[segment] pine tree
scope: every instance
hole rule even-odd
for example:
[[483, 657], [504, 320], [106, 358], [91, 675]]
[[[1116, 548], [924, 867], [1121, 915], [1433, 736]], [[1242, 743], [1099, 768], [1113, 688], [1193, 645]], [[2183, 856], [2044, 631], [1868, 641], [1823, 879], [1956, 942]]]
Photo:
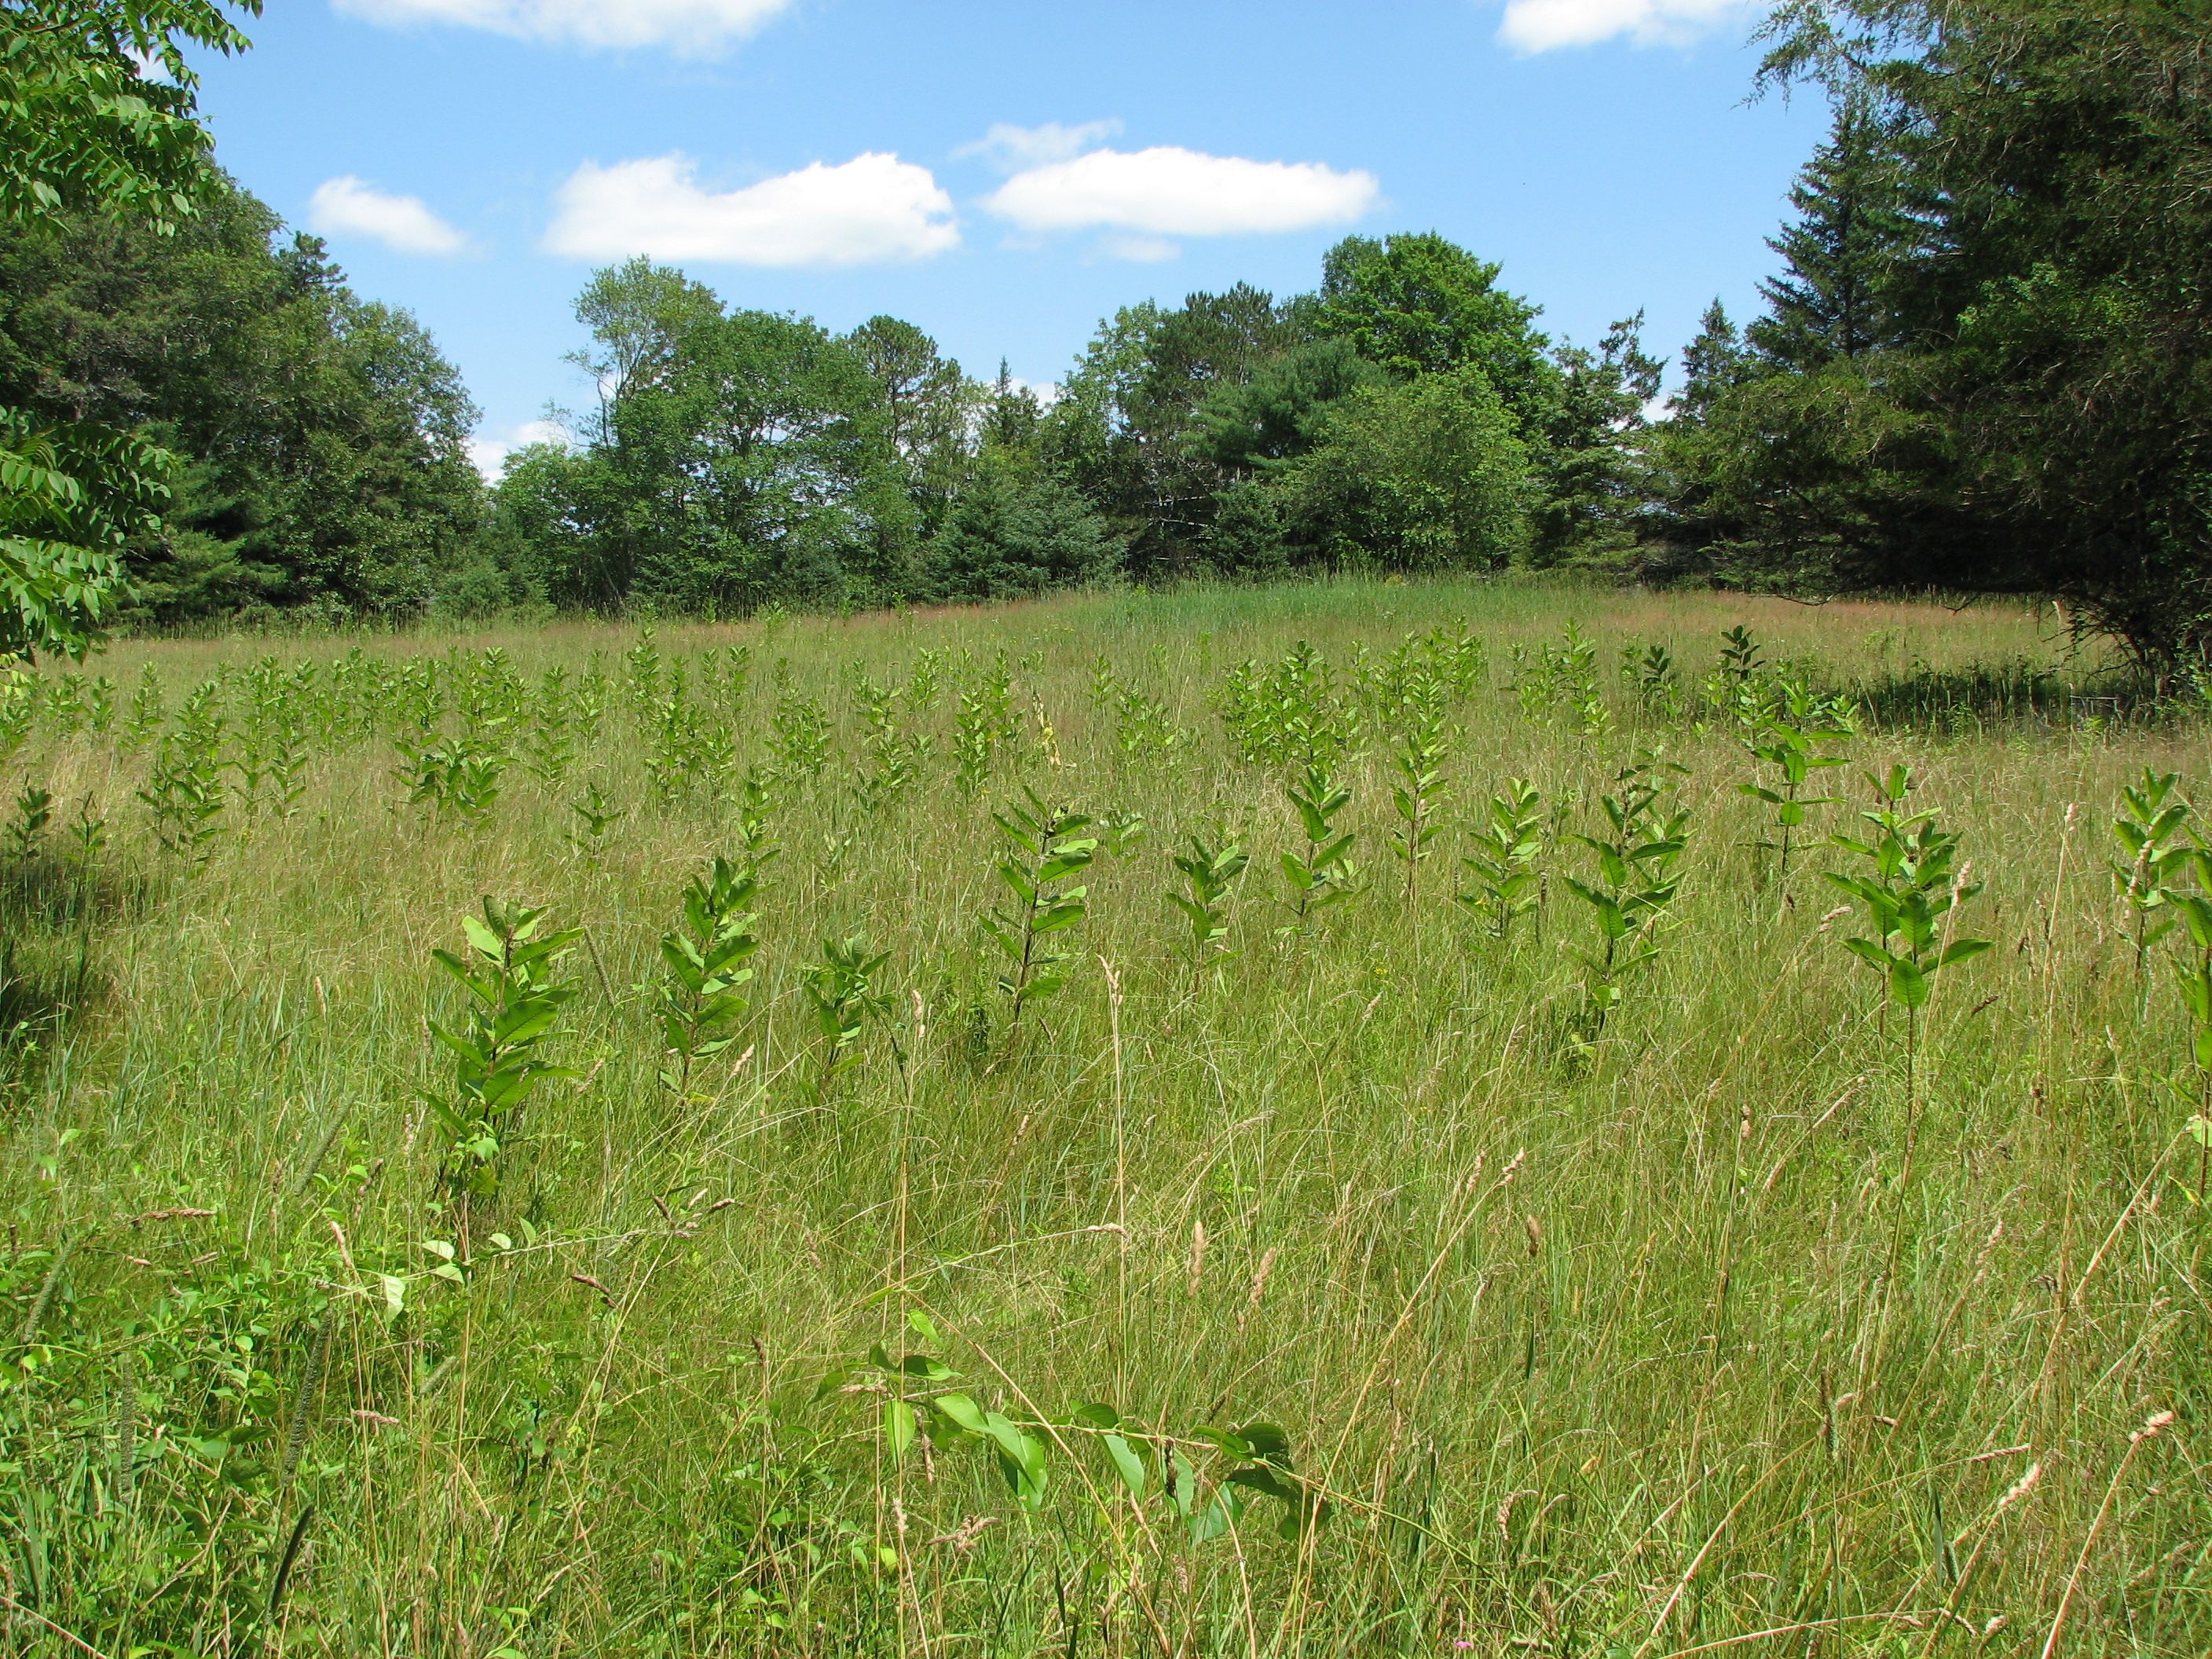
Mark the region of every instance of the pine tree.
[[1027, 454], [1033, 447], [1042, 417], [1042, 402], [1035, 392], [1014, 380], [1006, 359], [1002, 358], [995, 381], [987, 400], [982, 420], [982, 437], [986, 446], [1010, 453]]
[[1753, 377], [1757, 368], [1757, 358], [1717, 296], [1703, 313], [1699, 332], [1682, 351], [1685, 386], [1669, 398], [1669, 408], [1677, 416], [1700, 417], [1729, 388]]
[[1759, 352], [1784, 367], [1802, 371], [1897, 342], [1902, 330], [1895, 303], [1896, 274], [1923, 240], [1922, 224], [1911, 210], [1907, 170], [1891, 128], [1864, 98], [1839, 101], [1829, 139], [1815, 150], [1790, 193], [1798, 218], [1768, 245], [1786, 261], [1786, 273], [1760, 284], [1770, 313], [1749, 326], [1748, 337]]

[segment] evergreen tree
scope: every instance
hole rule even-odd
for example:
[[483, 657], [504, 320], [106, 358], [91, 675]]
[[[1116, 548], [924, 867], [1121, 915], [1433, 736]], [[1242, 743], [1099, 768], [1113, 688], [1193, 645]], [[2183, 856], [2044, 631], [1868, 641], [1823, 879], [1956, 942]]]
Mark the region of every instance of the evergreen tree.
[[1896, 302], [1899, 270], [1923, 240], [1923, 225], [1909, 208], [1908, 171], [1892, 130], [1866, 98], [1846, 95], [1836, 106], [1831, 134], [1802, 169], [1789, 197], [1798, 218], [1768, 244], [1786, 262], [1786, 273], [1760, 284], [1771, 313], [1749, 329], [1751, 342], [1765, 355], [1786, 368], [1803, 371], [1898, 342], [1902, 331]]
[[1559, 376], [1553, 404], [1533, 434], [1538, 441], [1531, 457], [1545, 498], [1535, 514], [1530, 562], [1540, 565], [1566, 562], [1603, 563], [1626, 554], [1632, 544], [1648, 495], [1644, 450], [1648, 423], [1644, 411], [1658, 392], [1665, 365], [1643, 350], [1642, 311], [1612, 324], [1595, 352], [1568, 343], [1553, 353]]
[[1835, 131], [1800, 183], [1797, 223], [1778, 242], [1790, 269], [1768, 289], [1773, 314], [1753, 328], [1762, 372], [1718, 396], [1698, 420], [1672, 422], [1662, 446], [1676, 568], [1820, 596], [1905, 587], [2061, 598], [2082, 625], [2107, 633], [2155, 683], [2196, 672], [2212, 652], [2212, 57], [2205, 52], [2206, 0], [1788, 0], [1765, 25], [1762, 85], [1818, 84], [1838, 112]]
[[1701, 418], [1724, 392], [1755, 375], [1758, 359], [1717, 296], [1702, 316], [1699, 331], [1681, 354], [1686, 380], [1680, 392], [1669, 398], [1669, 410], [1678, 417]]
[[267, 607], [386, 613], [447, 608], [472, 566], [483, 489], [465, 448], [477, 414], [454, 368], [414, 318], [355, 295], [317, 238], [288, 235], [276, 213], [212, 169], [201, 183], [194, 213], [162, 236], [133, 219], [92, 210], [55, 214], [33, 225], [0, 225], [0, 400], [46, 426], [136, 434], [179, 458], [159, 519], [131, 526], [116, 547], [133, 585], [113, 614], [160, 623]]
[[966, 486], [958, 495], [928, 550], [927, 586], [931, 596], [942, 600], [1012, 599], [1034, 596], [1053, 588], [1088, 585], [1109, 578], [1121, 565], [1122, 549], [1104, 521], [1078, 491], [1011, 452], [987, 444]]
[[974, 430], [983, 408], [984, 390], [963, 374], [958, 362], [943, 356], [934, 340], [913, 323], [878, 314], [846, 337], [878, 389], [880, 423], [909, 495], [922, 534], [934, 532], [967, 471]]
[[983, 441], [987, 446], [1025, 454], [1035, 446], [1043, 415], [1042, 402], [1030, 388], [1018, 384], [1011, 374], [1007, 361], [1002, 357], [996, 377], [985, 404], [981, 423]]

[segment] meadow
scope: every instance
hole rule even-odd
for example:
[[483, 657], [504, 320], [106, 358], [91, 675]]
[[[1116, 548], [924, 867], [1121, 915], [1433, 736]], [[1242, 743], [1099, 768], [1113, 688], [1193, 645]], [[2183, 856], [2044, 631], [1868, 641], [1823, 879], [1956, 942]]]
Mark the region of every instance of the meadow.
[[27, 1655], [2200, 1655], [2212, 1650], [2212, 1494], [2193, 1437], [2209, 1402], [2205, 1098], [2212, 1058], [2212, 915], [2192, 838], [2212, 812], [2203, 710], [2133, 703], [2049, 611], [1660, 596], [1521, 581], [1346, 582], [1075, 596], [1004, 609], [361, 639], [134, 641], [17, 683], [0, 707], [8, 1047], [0, 1089], [0, 1650]]

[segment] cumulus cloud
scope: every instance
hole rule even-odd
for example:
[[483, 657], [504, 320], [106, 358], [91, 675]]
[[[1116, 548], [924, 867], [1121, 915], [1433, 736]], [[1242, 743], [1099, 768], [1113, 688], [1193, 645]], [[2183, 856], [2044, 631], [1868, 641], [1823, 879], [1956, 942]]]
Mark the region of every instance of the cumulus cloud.
[[507, 458], [516, 451], [534, 444], [549, 443], [568, 446], [573, 441], [571, 434], [558, 422], [549, 418], [526, 422], [499, 434], [477, 434], [467, 445], [468, 457], [488, 482], [496, 482], [502, 475]]
[[686, 52], [706, 54], [729, 49], [787, 7], [791, 0], [334, 0], [337, 9], [386, 26], [440, 24], [474, 28], [523, 39], [601, 49], [664, 46]]
[[327, 179], [314, 191], [308, 204], [308, 224], [317, 234], [331, 237], [364, 236], [398, 252], [447, 258], [467, 251], [469, 240], [416, 198], [381, 191], [349, 174]]
[[1094, 229], [1152, 239], [1151, 257], [1158, 257], [1157, 238], [1297, 231], [1357, 220], [1374, 204], [1380, 188], [1375, 175], [1362, 170], [1340, 171], [1318, 163], [1287, 163], [1211, 155], [1176, 147], [1156, 147], [1133, 152], [1100, 149], [1019, 172], [985, 200], [989, 210], [1029, 232]]
[[886, 153], [869, 152], [841, 165], [816, 164], [744, 187], [716, 193], [699, 185], [691, 161], [677, 154], [604, 166], [586, 162], [562, 185], [544, 246], [550, 252], [586, 259], [612, 259], [641, 253], [660, 258], [782, 267], [848, 265], [929, 257], [959, 244], [952, 203], [929, 171]]
[[961, 147], [953, 153], [957, 157], [981, 156], [1008, 173], [1072, 159], [1120, 134], [1121, 121], [1111, 118], [1078, 124], [1046, 123], [1031, 128], [1003, 123], [994, 124], [981, 139]]
[[1749, 15], [1753, 0], [1508, 0], [1498, 35], [1507, 44], [1528, 53], [1595, 44], [1623, 35], [1641, 45], [1684, 41]]

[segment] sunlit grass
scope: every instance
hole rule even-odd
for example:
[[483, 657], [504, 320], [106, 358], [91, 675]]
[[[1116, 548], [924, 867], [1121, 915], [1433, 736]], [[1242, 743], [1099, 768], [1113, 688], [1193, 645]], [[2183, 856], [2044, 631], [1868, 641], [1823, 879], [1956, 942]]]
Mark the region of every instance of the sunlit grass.
[[[77, 903], [15, 902], [22, 1030], [0, 1174], [15, 1230], [12, 1324], [56, 1277], [40, 1331], [61, 1395], [9, 1368], [1, 1541], [15, 1650], [469, 1654], [822, 1652], [2041, 1654], [2063, 1607], [2063, 1651], [2189, 1655], [2212, 1647], [2212, 1495], [2196, 1462], [2208, 1331], [2186, 1022], [2158, 962], [2142, 981], [2108, 866], [2119, 790], [2148, 764], [2205, 788], [2203, 727], [2179, 720], [2100, 726], [2093, 674], [2047, 615], [1586, 592], [1534, 583], [1224, 589], [659, 634], [664, 663], [739, 642], [752, 653], [727, 769], [662, 799], [648, 775], [655, 717], [622, 690], [635, 631], [579, 626], [369, 644], [380, 655], [504, 649], [526, 682], [600, 663], [614, 687], [599, 731], [555, 786], [509, 763], [480, 823], [407, 803], [386, 731], [340, 751], [313, 740], [295, 817], [227, 810], [203, 872], [155, 851], [140, 801], [150, 753], [41, 719], [15, 768], [56, 797], [52, 878], [81, 801], [109, 826]], [[1438, 837], [1408, 882], [1387, 731], [1341, 769], [1358, 890], [1299, 932], [1279, 860], [1309, 847], [1282, 769], [1240, 758], [1215, 711], [1228, 668], [1310, 641], [1339, 672], [1437, 624], [1484, 642], [1480, 686], [1449, 702]], [[489, 893], [580, 927], [560, 1079], [532, 1097], [495, 1199], [455, 1214], [425, 1093], [451, 1080], [423, 1022], [458, 1014], [432, 957]], [[1996, 948], [1942, 975], [1917, 1027], [1917, 1085], [1821, 872], [1878, 772], [1902, 761], [1973, 866], [1958, 923]], [[684, 884], [742, 847], [738, 778], [769, 763], [780, 701], [806, 698], [833, 718], [823, 773], [772, 787], [749, 1011], [731, 1045], [670, 1087], [656, 997]], [[1678, 765], [1690, 829], [1657, 951], [1600, 1023], [1589, 1017], [1589, 917], [1564, 888], [1615, 774], [1646, 749]], [[1860, 725], [1778, 887], [1742, 733], [1699, 690], [1734, 625], [1861, 708]], [[1008, 902], [998, 826], [1025, 784], [1096, 821], [1066, 985], [1012, 1019], [983, 918]], [[1049, 1484], [1033, 1506], [940, 1417], [894, 1462], [873, 1344], [943, 1361], [957, 1389], [1044, 1443]], [[1144, 1439], [1182, 1444], [1203, 1517], [1235, 1459], [1198, 1432], [1275, 1424], [1327, 1520], [1287, 1540], [1264, 1492], [1226, 1533], [1195, 1542]], [[1498, 945], [1455, 898], [1468, 836], [1510, 775], [1540, 791], [1546, 902]], [[913, 785], [881, 794], [853, 673], [896, 690], [925, 648], [945, 653]], [[348, 641], [126, 643], [91, 665], [128, 696], [150, 665], [173, 711], [194, 681], [259, 656], [337, 658]], [[802, 974], [830, 942], [866, 935], [885, 1005], [834, 1069]], [[1511, 647], [1556, 641], [1571, 617], [1596, 646], [1603, 719], [1522, 712]], [[1000, 651], [1014, 727], [972, 798], [955, 785], [955, 726]], [[1249, 853], [1210, 944], [1166, 897], [1193, 839]], [[215, 1344], [177, 1331], [232, 1304], [255, 1309], [250, 1381], [213, 1398]], [[1621, 684], [1620, 651], [1657, 642], [1674, 654], [1686, 714], [1658, 721]], [[1149, 1468], [1135, 1503], [1082, 1403], [1110, 1403]], [[1091, 696], [1100, 657], [1152, 712], [1128, 720]], [[595, 784], [621, 815], [591, 838], [569, 804]], [[250, 1418], [268, 1432], [222, 1452], [216, 1430]]]

